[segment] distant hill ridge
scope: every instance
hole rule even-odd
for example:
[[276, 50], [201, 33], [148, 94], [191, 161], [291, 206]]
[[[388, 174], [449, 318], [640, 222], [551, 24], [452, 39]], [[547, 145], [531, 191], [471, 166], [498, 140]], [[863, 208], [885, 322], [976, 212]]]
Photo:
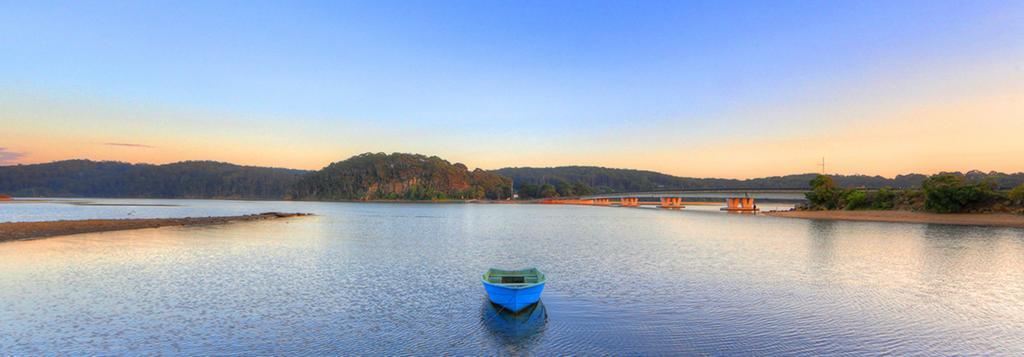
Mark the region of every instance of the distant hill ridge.
[[41, 164], [0, 166], [0, 192], [15, 196], [32, 197], [100, 197], [123, 198], [199, 198], [278, 199], [308, 171], [291, 169], [245, 166], [213, 161], [187, 161], [160, 165], [148, 164], [134, 164], [110, 161], [68, 160]]
[[[517, 191], [523, 198], [578, 195], [599, 192], [624, 192], [703, 189], [808, 189], [808, 184], [817, 174], [810, 173], [750, 179], [692, 178], [674, 176], [651, 171], [584, 166], [569, 166], [544, 168], [516, 167], [488, 171], [479, 169], [471, 170], [461, 163], [452, 163], [435, 156], [399, 153], [365, 153], [329, 165], [318, 171], [246, 166], [210, 161], [187, 161], [161, 165], [85, 160], [70, 160], [39, 164], [0, 166], [0, 194], [25, 197], [200, 198], [333, 200], [396, 199], [422, 200], [427, 199], [504, 199], [510, 195], [513, 180]], [[892, 188], [918, 188], [927, 175], [909, 174], [890, 178], [862, 175], [833, 175], [836, 184], [841, 187]], [[1001, 188], [1010, 188], [1024, 183], [1024, 173], [1008, 173], [971, 171], [966, 173], [953, 173], [971, 181], [992, 180]]]
[[[785, 189], [806, 190], [810, 181], [819, 174], [809, 173], [749, 179], [696, 178], [675, 176], [651, 171], [609, 168], [592, 166], [564, 166], [546, 168], [518, 167], [497, 169], [493, 172], [514, 180], [517, 187], [524, 185], [542, 185], [546, 184], [557, 186], [561, 183], [583, 183], [598, 192], [629, 192], [671, 190], [716, 189]], [[929, 176], [921, 174], [907, 174], [889, 178], [879, 176], [857, 175], [831, 175], [838, 186], [849, 187], [880, 188], [884, 187], [901, 188], [917, 188]], [[943, 172], [965, 177], [973, 182], [991, 178], [1002, 188], [1012, 188], [1024, 182], [1024, 173], [1007, 174], [998, 172], [971, 171], [965, 174], [958, 172]]]

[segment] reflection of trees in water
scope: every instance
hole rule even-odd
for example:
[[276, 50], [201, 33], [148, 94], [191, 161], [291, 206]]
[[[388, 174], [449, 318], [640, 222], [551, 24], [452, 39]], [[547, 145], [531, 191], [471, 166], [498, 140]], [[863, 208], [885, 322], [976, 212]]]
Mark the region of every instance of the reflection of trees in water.
[[808, 252], [811, 262], [816, 269], [829, 269], [832, 265], [835, 252], [834, 241], [837, 222], [829, 220], [811, 220], [808, 227], [810, 232], [808, 239]]
[[521, 349], [532, 345], [539, 341], [546, 329], [547, 319], [547, 310], [542, 301], [528, 307], [516, 313], [512, 313], [490, 302], [485, 300], [483, 305], [481, 318], [490, 333], [500, 345]]
[[925, 248], [919, 256], [922, 260], [923, 272], [928, 276], [922, 281], [937, 282], [955, 281], [967, 274], [972, 274], [990, 268], [992, 264], [999, 264], [1001, 252], [997, 249], [1002, 238], [996, 231], [1001, 230], [996, 228], [965, 226], [928, 224], [924, 226], [923, 235]]

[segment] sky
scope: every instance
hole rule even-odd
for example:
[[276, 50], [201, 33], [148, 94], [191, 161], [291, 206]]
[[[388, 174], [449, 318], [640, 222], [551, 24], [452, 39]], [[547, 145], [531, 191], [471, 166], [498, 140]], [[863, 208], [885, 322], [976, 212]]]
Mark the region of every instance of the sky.
[[250, 165], [316, 169], [363, 152], [414, 152], [486, 169], [516, 166], [592, 165], [653, 170], [681, 176], [745, 178], [820, 171], [823, 157], [828, 173], [884, 175], [970, 170], [1024, 172], [1024, 1], [385, 1], [269, 2], [247, 1], [0, 1], [0, 165], [36, 163], [78, 158], [156, 163], [190, 160], [214, 160]]

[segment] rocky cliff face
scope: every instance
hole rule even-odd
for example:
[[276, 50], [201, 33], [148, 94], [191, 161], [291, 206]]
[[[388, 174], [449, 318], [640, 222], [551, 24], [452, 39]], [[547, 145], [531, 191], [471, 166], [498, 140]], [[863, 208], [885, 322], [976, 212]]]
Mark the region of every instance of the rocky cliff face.
[[398, 153], [389, 154], [379, 153], [365, 153], [345, 160], [333, 163], [319, 171], [309, 174], [294, 186], [289, 195], [293, 199], [328, 200], [362, 200], [385, 199], [425, 200], [438, 199], [503, 199], [509, 196], [511, 182], [506, 178], [481, 170], [469, 171], [465, 165], [458, 163], [453, 164], [436, 156]]

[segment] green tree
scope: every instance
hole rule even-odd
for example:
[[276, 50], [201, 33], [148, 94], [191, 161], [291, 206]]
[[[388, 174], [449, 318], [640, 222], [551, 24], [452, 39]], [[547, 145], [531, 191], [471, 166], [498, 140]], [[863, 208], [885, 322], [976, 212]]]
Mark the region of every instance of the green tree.
[[863, 190], [846, 190], [842, 195], [842, 200], [841, 204], [844, 209], [849, 210], [855, 210], [864, 208], [868, 206], [868, 197], [867, 193]]
[[1014, 204], [1019, 205], [1024, 205], [1024, 184], [1020, 184], [1009, 192], [1008, 196], [1009, 200]]
[[593, 194], [594, 192], [593, 188], [585, 184], [580, 182], [574, 183], [572, 188], [576, 196], [584, 196]]
[[887, 210], [895, 208], [897, 197], [897, 193], [888, 187], [883, 187], [876, 192], [872, 198], [871, 203], [871, 209], [882, 210]]
[[559, 196], [566, 197], [571, 196], [575, 196], [576, 194], [573, 189], [573, 185], [567, 182], [559, 182], [556, 186], [556, 190]]
[[549, 184], [545, 184], [540, 186], [538, 193], [539, 198], [544, 198], [557, 197], [558, 193], [555, 187]]
[[990, 203], [999, 196], [994, 190], [995, 183], [991, 181], [983, 181], [979, 183], [969, 183], [961, 176], [949, 174], [940, 174], [927, 178], [922, 185], [925, 196], [925, 209], [931, 211], [939, 213], [952, 213], [965, 212], [986, 203]]
[[521, 198], [525, 199], [534, 198], [540, 198], [539, 191], [540, 186], [532, 184], [523, 184], [517, 186], [517, 192]]
[[813, 207], [827, 209], [831, 210], [839, 208], [839, 202], [841, 190], [837, 188], [831, 177], [824, 175], [819, 175], [810, 181], [811, 191], [805, 195]]

